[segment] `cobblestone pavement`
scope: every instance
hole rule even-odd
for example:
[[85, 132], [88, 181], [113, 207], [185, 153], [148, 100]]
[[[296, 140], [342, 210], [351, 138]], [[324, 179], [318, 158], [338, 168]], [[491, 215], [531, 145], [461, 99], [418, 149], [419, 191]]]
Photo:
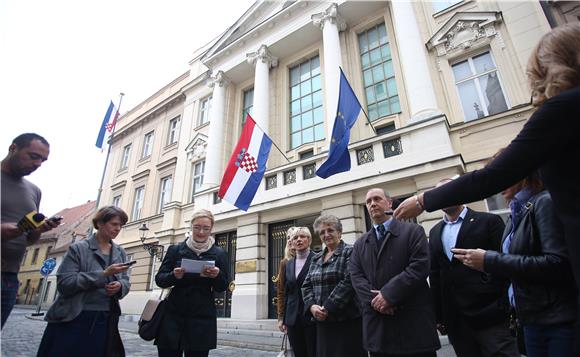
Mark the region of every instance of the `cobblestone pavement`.
[[[10, 316], [1, 333], [1, 357], [35, 357], [46, 323], [40, 318], [29, 318], [33, 310], [27, 309], [15, 308]], [[121, 335], [125, 348], [127, 357], [153, 357], [157, 356], [157, 351], [155, 346], [150, 342], [143, 341], [138, 335], [131, 331], [133, 329], [125, 323], [120, 324]], [[210, 356], [215, 357], [275, 357], [278, 352], [270, 352], [223, 346], [218, 346], [218, 349], [210, 351]], [[454, 357], [455, 355], [448, 344], [436, 353], [438, 357]]]
[[[38, 318], [29, 319], [32, 310], [15, 308], [10, 316], [1, 333], [1, 357], [35, 357], [46, 323]], [[121, 326], [121, 334], [126, 352], [127, 357], [157, 357], [157, 350], [153, 343], [144, 341], [136, 334], [132, 332], [128, 332]], [[278, 352], [269, 352], [222, 346], [218, 346], [218, 349], [210, 351], [210, 356], [215, 357], [275, 357]]]

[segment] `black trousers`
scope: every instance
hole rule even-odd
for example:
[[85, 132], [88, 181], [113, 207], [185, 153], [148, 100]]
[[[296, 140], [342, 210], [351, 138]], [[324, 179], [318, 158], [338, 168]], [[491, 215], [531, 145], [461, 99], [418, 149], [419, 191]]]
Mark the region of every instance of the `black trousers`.
[[287, 332], [289, 341], [292, 348], [296, 357], [316, 357], [316, 324], [306, 325], [298, 324], [294, 326], [287, 326]]
[[379, 353], [372, 353], [371, 351], [370, 356], [373, 357], [436, 357], [436, 353], [434, 350], [433, 352], [429, 352], [406, 355], [385, 354]]
[[512, 356], [510, 357], [520, 356], [517, 346], [516, 338], [511, 335], [506, 321], [483, 329], [474, 329], [470, 326], [462, 319], [457, 319], [457, 325], [452, 327], [448, 327], [449, 340], [454, 350], [458, 357], [481, 357]]
[[209, 351], [185, 351], [179, 350], [163, 349], [158, 347], [158, 356], [161, 357], [184, 357], [182, 356], [189, 357], [208, 357], [209, 353]]

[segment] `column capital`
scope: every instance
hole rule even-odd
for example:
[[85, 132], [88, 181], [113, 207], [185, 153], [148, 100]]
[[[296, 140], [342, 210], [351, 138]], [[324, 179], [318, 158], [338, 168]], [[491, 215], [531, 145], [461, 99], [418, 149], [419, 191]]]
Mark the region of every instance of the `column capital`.
[[261, 45], [257, 51], [247, 54], [247, 62], [252, 65], [255, 65], [258, 60], [268, 65], [268, 68], [272, 68], [277, 66], [278, 62], [278, 58], [273, 56], [268, 49], [267, 45]]
[[344, 19], [340, 15], [338, 11], [338, 6], [335, 2], [323, 12], [311, 15], [311, 19], [314, 25], [318, 26], [322, 30], [324, 26], [327, 21], [333, 24], [336, 24], [339, 31], [343, 31], [346, 30], [346, 23]]
[[231, 81], [229, 80], [223, 71], [219, 70], [214, 75], [213, 73], [207, 81], [207, 85], [213, 89], [216, 84], [220, 87], [225, 87], [229, 85]]

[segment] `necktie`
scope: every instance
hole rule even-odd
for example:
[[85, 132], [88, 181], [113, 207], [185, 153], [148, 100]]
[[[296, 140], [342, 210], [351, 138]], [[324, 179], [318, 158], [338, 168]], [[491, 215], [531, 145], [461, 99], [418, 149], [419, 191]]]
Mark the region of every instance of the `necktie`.
[[380, 245], [383, 241], [386, 235], [386, 230], [383, 224], [379, 224], [377, 228], [378, 232], [377, 240]]

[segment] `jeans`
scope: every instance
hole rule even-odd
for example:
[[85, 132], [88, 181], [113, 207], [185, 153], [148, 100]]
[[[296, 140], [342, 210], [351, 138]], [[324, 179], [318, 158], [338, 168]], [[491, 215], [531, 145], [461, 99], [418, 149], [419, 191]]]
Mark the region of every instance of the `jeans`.
[[572, 323], [569, 324], [551, 325], [523, 325], [525, 345], [528, 357], [545, 357], [549, 356], [560, 357], [574, 356], [574, 327]]
[[14, 306], [16, 301], [16, 297], [18, 290], [19, 286], [19, 282], [17, 277], [17, 273], [4, 273], [4, 271], [1, 275], [1, 327], [3, 327], [11, 312]]

